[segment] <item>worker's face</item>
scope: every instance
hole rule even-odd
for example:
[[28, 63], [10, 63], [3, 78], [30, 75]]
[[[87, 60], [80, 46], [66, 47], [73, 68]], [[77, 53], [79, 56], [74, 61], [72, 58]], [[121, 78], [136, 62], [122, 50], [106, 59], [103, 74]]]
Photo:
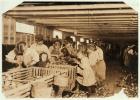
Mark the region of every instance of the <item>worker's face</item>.
[[24, 52], [27, 48], [27, 45], [22, 44], [22, 48]]
[[44, 62], [47, 61], [48, 57], [47, 54], [42, 54], [41, 58], [43, 62], [44, 60]]
[[59, 42], [55, 42], [54, 47], [57, 49], [61, 48], [60, 47], [60, 43]]

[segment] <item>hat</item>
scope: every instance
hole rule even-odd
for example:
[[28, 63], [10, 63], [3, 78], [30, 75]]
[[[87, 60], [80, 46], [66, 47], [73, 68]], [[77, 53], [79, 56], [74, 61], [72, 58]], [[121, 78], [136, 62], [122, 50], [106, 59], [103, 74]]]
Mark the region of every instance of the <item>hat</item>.
[[73, 41], [73, 39], [72, 38], [68, 36], [68, 37], [65, 38], [65, 39], [68, 43], [72, 43]]
[[41, 34], [37, 34], [35, 37], [36, 40], [39, 41], [43, 41], [43, 35]]

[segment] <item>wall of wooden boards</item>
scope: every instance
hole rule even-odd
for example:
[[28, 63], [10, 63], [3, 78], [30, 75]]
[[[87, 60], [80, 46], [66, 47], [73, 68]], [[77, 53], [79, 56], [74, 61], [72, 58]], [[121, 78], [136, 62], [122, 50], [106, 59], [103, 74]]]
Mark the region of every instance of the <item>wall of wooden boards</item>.
[[16, 32], [16, 19], [13, 18], [9, 16], [3, 16], [3, 35], [2, 33], [3, 39], [3, 44], [13, 45], [20, 41], [24, 41], [29, 45], [30, 45], [35, 42], [35, 36], [33, 34], [27, 33]]

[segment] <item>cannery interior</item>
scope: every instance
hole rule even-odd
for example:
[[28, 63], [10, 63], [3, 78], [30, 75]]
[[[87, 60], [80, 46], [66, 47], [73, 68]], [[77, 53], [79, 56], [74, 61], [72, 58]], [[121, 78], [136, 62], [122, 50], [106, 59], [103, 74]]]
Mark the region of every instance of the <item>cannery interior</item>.
[[5, 96], [9, 98], [17, 97], [22, 98], [65, 98], [88, 97], [93, 98], [104, 97], [108, 97], [120, 92], [122, 88], [125, 95], [129, 97], [138, 97], [138, 12], [131, 7], [127, 4], [123, 2], [40, 2], [26, 1], [9, 10], [3, 14], [3, 31], [2, 38], [3, 36], [2, 51], [2, 89]]

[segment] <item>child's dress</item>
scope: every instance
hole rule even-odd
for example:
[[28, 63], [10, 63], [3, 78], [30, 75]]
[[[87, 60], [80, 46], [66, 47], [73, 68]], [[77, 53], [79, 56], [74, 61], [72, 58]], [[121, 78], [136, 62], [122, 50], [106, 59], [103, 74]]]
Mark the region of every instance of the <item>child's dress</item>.
[[78, 72], [84, 77], [79, 77], [78, 75], [77, 80], [77, 81], [84, 86], [91, 86], [95, 84], [96, 83], [95, 74], [95, 73], [92, 69], [90, 65], [89, 59], [87, 57], [83, 56], [81, 59], [81, 62], [80, 67], [81, 67], [84, 69], [82, 70], [78, 68]]

